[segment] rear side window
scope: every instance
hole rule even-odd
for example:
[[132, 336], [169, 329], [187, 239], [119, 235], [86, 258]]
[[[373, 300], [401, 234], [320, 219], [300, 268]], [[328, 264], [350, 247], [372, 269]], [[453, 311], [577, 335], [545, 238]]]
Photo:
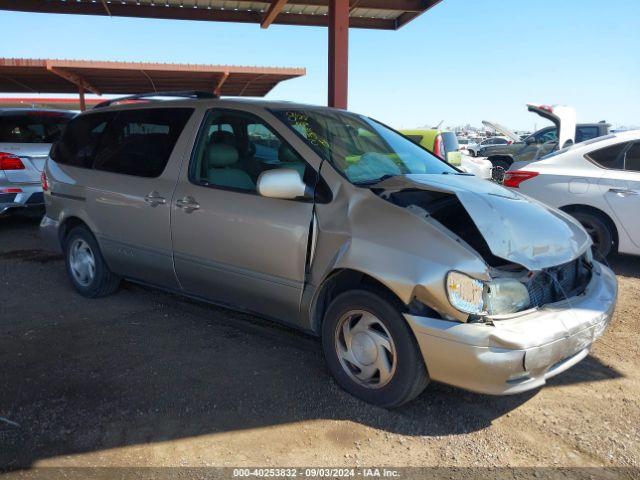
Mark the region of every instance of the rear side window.
[[193, 110], [185, 108], [160, 108], [156, 109], [127, 110], [119, 112], [101, 112], [82, 115], [70, 123], [61, 142], [51, 151], [51, 158], [58, 163], [79, 167], [143, 177], [157, 177], [162, 173], [168, 161], [176, 142]]
[[103, 135], [93, 161], [93, 169], [142, 177], [158, 177], [163, 172], [179, 136], [194, 109], [167, 108], [159, 109], [126, 110], [119, 113], [116, 118], [112, 120]]
[[49, 111], [27, 111], [20, 113], [0, 116], [0, 143], [52, 143], [59, 140], [66, 125], [73, 117], [73, 114], [61, 112]]
[[588, 158], [600, 166], [607, 169], [617, 169], [619, 170], [624, 168], [624, 156], [623, 154], [628, 144], [629, 143], [622, 143], [603, 148], [595, 151], [588, 154]]
[[416, 144], [420, 145], [423, 139], [423, 136], [419, 135], [406, 135], [407, 138]]
[[102, 112], [82, 115], [77, 117], [69, 123], [61, 141], [54, 146], [50, 154], [51, 158], [56, 162], [61, 164], [84, 168], [91, 168], [99, 145], [105, 133], [108, 124], [117, 114], [117, 112]]
[[631, 171], [640, 172], [640, 143], [634, 143], [631, 147], [626, 153], [625, 158], [625, 170]]

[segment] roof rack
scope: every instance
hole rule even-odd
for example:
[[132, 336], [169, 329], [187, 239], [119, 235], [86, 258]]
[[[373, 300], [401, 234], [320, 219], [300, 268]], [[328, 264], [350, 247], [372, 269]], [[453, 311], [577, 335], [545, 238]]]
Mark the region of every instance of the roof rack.
[[220, 97], [214, 93], [203, 91], [164, 91], [162, 92], [151, 92], [132, 95], [106, 100], [94, 106], [93, 109], [103, 108], [118, 103], [125, 103], [140, 100], [151, 99], [154, 97], [169, 97], [182, 98], [205, 99], [214, 99]]

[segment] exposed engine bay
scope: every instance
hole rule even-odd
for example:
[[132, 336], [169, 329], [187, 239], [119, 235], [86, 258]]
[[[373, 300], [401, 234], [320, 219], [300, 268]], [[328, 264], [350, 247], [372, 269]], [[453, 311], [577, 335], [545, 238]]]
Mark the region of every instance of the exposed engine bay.
[[577, 258], [562, 264], [538, 270], [530, 270], [523, 266], [493, 254], [485, 238], [456, 194], [446, 192], [417, 189], [406, 189], [392, 192], [381, 190], [375, 192], [382, 198], [409, 211], [417, 216], [437, 222], [452, 233], [458, 241], [464, 242], [482, 257], [488, 266], [492, 278], [510, 278], [521, 282], [529, 292], [530, 303], [527, 309], [540, 307], [579, 295], [583, 293], [591, 278], [592, 265], [586, 253]]

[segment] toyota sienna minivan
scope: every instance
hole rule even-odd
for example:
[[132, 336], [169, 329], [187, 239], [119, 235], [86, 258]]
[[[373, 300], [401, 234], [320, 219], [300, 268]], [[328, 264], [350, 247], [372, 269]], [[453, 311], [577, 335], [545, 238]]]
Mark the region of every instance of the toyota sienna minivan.
[[367, 117], [342, 110], [280, 102], [220, 99], [184, 94], [189, 98], [141, 97], [134, 102], [108, 102], [71, 120], [60, 142], [53, 146], [42, 177], [47, 212], [40, 227], [46, 240], [64, 253], [69, 279], [81, 296], [97, 297], [115, 293], [122, 278], [266, 317], [320, 336], [327, 365], [340, 386], [363, 400], [385, 407], [399, 406], [417, 396], [431, 379], [486, 394], [512, 394], [533, 389], [583, 359], [611, 319], [618, 291], [615, 275], [592, 257], [590, 236], [568, 215], [500, 186], [463, 173], [385, 125]]

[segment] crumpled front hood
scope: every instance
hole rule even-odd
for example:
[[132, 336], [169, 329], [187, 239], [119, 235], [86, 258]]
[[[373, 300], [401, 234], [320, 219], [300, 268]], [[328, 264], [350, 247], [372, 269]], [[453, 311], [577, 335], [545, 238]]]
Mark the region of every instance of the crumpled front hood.
[[528, 197], [488, 181], [473, 176], [461, 175], [407, 175], [390, 178], [374, 186], [389, 191], [398, 191], [408, 189], [420, 189], [455, 194], [469, 214], [493, 254], [508, 261], [519, 264], [532, 271], [538, 270], [570, 262], [584, 253], [591, 244], [591, 239], [581, 226], [567, 215], [544, 205]]

